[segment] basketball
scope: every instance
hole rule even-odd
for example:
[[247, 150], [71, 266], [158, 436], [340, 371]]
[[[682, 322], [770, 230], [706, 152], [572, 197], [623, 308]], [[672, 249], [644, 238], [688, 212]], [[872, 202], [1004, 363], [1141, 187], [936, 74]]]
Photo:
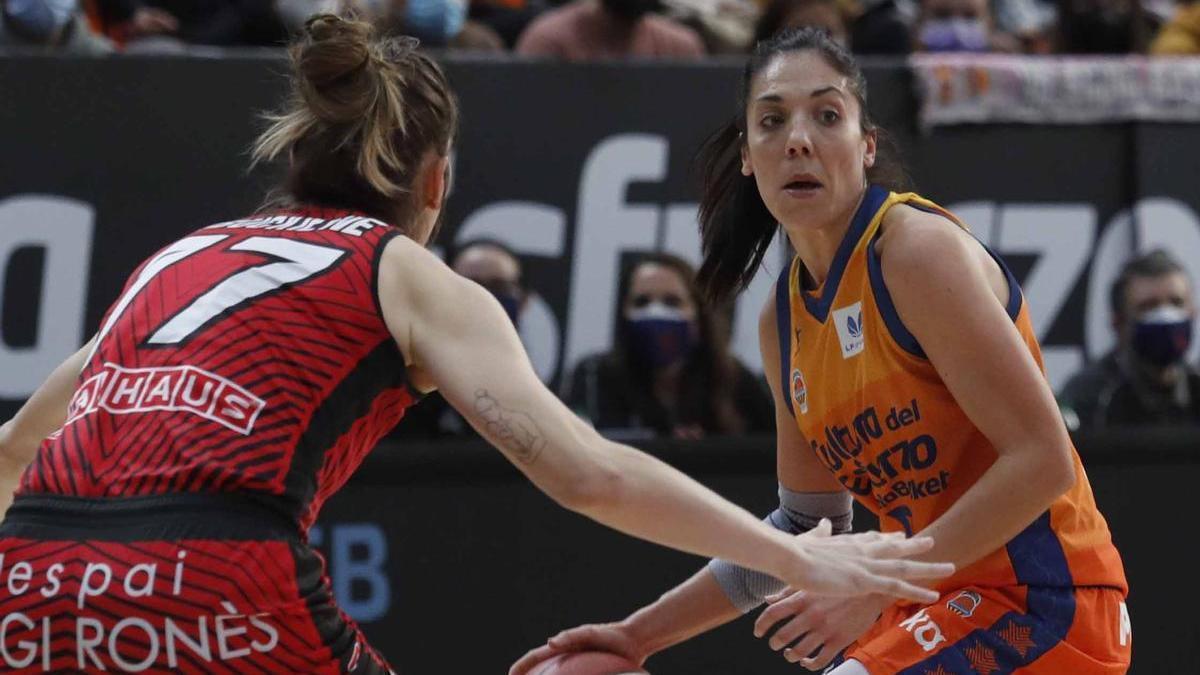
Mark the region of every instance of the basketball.
[[555, 656], [542, 664], [530, 674], [533, 675], [648, 675], [647, 671], [634, 663], [618, 655], [606, 652], [574, 652]]

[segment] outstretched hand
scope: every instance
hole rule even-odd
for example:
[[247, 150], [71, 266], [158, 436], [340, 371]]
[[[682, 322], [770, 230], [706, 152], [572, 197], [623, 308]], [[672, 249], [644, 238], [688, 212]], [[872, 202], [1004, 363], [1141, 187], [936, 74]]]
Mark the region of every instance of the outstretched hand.
[[877, 594], [924, 603], [936, 602], [938, 593], [918, 584], [944, 578], [954, 573], [954, 564], [921, 562], [909, 559], [930, 550], [935, 545], [931, 538], [923, 536], [906, 538], [903, 533], [887, 533], [872, 532], [831, 536], [832, 526], [826, 518], [817, 527], [796, 538], [803, 562], [791, 577], [782, 579], [792, 587], [820, 595], [843, 597]]
[[892, 601], [888, 596], [872, 595], [849, 598], [821, 596], [802, 591], [786, 590], [767, 598], [768, 606], [760, 615], [754, 625], [755, 637], [765, 637], [773, 626], [778, 626], [767, 640], [771, 649], [780, 652], [788, 662], [797, 663], [810, 670], [818, 670], [824, 667], [838, 654], [863, 634], [878, 618], [880, 614]]
[[529, 651], [510, 668], [509, 675], [524, 675], [543, 662], [561, 653], [580, 651], [604, 651], [619, 655], [640, 665], [645, 661], [646, 655], [640, 652], [633, 638], [618, 624], [590, 624], [563, 631], [548, 640], [547, 644]]

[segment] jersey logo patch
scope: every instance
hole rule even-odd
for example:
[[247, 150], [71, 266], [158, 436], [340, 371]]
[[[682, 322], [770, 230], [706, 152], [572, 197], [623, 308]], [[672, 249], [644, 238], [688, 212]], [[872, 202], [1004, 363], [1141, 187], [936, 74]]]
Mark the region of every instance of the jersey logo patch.
[[963, 617], [970, 617], [981, 602], [982, 598], [977, 592], [966, 590], [961, 592], [953, 599], [947, 603], [948, 608]]
[[103, 370], [80, 385], [69, 404], [67, 424], [98, 410], [117, 415], [158, 411], [191, 413], [220, 424], [243, 435], [249, 435], [266, 402], [231, 380], [193, 366], [126, 368], [105, 362]]
[[791, 394], [795, 404], [800, 413], [805, 414], [808, 412], [807, 395], [806, 385], [801, 371], [798, 368], [793, 370], [791, 381]]
[[842, 358], [848, 359], [862, 352], [865, 346], [865, 341], [861, 302], [857, 302], [851, 305], [832, 311], [836, 330], [840, 342]]

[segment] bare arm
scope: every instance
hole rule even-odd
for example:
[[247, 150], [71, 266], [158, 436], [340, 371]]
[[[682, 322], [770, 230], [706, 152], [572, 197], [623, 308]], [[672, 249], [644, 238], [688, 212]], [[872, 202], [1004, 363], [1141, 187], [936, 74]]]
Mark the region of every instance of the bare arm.
[[[629, 656], [640, 662], [651, 655], [738, 618], [742, 614], [730, 601], [709, 568], [705, 567], [683, 583], [667, 592], [656, 601], [638, 610], [616, 626], [616, 630], [628, 637]], [[784, 392], [780, 380], [780, 359], [774, 294], [771, 293], [759, 316], [759, 340], [763, 366], [774, 401], [777, 435], [777, 471], [780, 484], [797, 492], [840, 492], [844, 489], [814, 457], [784, 402]], [[581, 639], [592, 637], [584, 634]]]
[[94, 338], [58, 366], [11, 420], [0, 426], [0, 513], [6, 511], [21, 474], [32, 460], [42, 441], [49, 435], [62, 426], [66, 419], [68, 405], [75, 389], [76, 381], [94, 342]]
[[481, 287], [454, 274], [430, 253], [399, 236], [387, 246], [380, 272], [380, 296], [385, 318], [403, 352], [431, 376], [444, 396], [484, 437], [504, 453], [533, 483], [562, 505], [624, 532], [696, 554], [726, 556], [747, 566], [778, 575], [797, 576], [796, 544], [655, 458], [604, 439], [570, 412], [537, 378], [511, 324], [496, 301]]
[[902, 320], [921, 345], [929, 359], [963, 411], [995, 447], [999, 458], [955, 504], [923, 531], [938, 542], [925, 558], [952, 561], [961, 569], [1008, 543], [1076, 481], [1068, 436], [1049, 385], [1002, 304], [1008, 295], [996, 266], [978, 244], [939, 217], [906, 209], [902, 220], [888, 227], [879, 243], [883, 276]]
[[917, 600], [934, 594], [908, 581], [943, 576], [952, 568], [947, 565], [927, 565], [900, 559], [929, 547], [930, 541], [889, 538], [842, 542], [843, 538], [798, 540], [766, 525], [664, 463], [629, 447], [607, 441], [571, 413], [537, 378], [513, 328], [497, 301], [481, 287], [454, 274], [441, 261], [406, 238], [397, 237], [386, 246], [379, 274], [380, 297], [385, 320], [403, 352], [430, 375], [448, 401], [536, 485], [561, 504], [620, 531], [687, 552], [726, 559], [793, 584], [837, 595], [876, 590]]

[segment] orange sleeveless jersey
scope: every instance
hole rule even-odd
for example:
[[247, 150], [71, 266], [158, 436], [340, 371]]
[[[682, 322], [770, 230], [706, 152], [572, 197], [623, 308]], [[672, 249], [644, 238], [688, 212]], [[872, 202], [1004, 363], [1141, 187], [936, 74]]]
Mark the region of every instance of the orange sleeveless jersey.
[[[886, 210], [901, 203], [942, 215], [966, 229], [953, 215], [915, 194], [895, 194], [873, 185], [867, 192], [838, 251], [824, 285], [813, 293], [801, 289], [797, 257], [781, 276], [777, 288], [782, 376], [790, 409], [816, 456], [860, 503], [879, 516], [883, 531], [919, 532], [940, 516], [981, 477], [998, 455], [993, 446], [965, 414], [899, 318], [885, 286], [874, 245]], [[1106, 586], [1128, 591], [1123, 567], [1077, 454], [1072, 450], [1078, 480], [1050, 509], [1009, 543], [937, 585], [943, 591], [964, 586]], [[1010, 285], [1009, 314], [1040, 368], [1043, 360], [1017, 280], [997, 257]]]

